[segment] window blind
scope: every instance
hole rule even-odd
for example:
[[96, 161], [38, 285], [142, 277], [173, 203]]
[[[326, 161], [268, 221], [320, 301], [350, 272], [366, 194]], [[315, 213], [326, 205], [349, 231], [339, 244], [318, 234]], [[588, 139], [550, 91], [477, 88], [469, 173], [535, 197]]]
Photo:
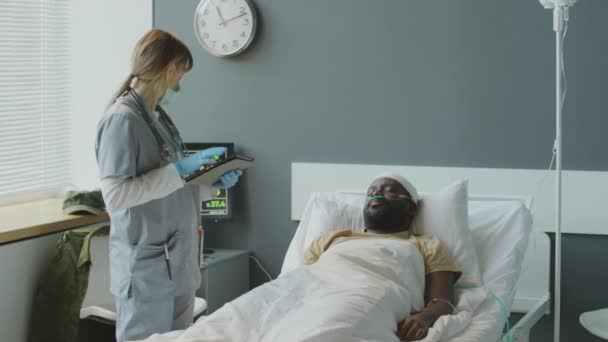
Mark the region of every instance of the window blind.
[[70, 0], [0, 0], [0, 199], [31, 193], [48, 192], [59, 189], [71, 181], [70, 119], [70, 101], [71, 97], [70, 74]]

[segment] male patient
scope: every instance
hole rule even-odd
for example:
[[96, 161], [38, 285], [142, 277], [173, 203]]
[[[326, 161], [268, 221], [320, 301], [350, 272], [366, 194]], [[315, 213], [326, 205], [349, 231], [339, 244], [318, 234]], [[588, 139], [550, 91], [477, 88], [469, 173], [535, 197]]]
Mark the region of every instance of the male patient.
[[412, 235], [409, 230], [418, 209], [418, 198], [415, 188], [399, 175], [378, 178], [370, 185], [364, 211], [366, 232], [339, 231], [321, 236], [311, 244], [305, 256], [306, 265], [296, 268], [226, 304], [222, 308], [199, 320], [176, 338], [165, 336], [153, 336], [148, 341], [195, 342], [275, 342], [279, 341], [302, 342], [325, 342], [414, 341], [427, 337], [429, 329], [439, 317], [452, 312], [453, 284], [460, 275], [460, 267], [454, 262], [449, 253], [436, 238]]
[[453, 259], [449, 252], [437, 238], [429, 236], [416, 236], [410, 230], [419, 207], [418, 195], [413, 185], [402, 176], [392, 174], [376, 178], [368, 188], [366, 202], [363, 210], [365, 226], [365, 232], [354, 232], [350, 230], [344, 230], [326, 233], [313, 241], [305, 254], [305, 264], [314, 264], [325, 251], [342, 242], [355, 239], [363, 239], [378, 238], [407, 240], [417, 248], [424, 259], [425, 279], [424, 308], [420, 311], [409, 315], [398, 324], [397, 336], [403, 341], [414, 341], [424, 338], [427, 334], [428, 330], [440, 316], [452, 313], [453, 307], [453, 285], [461, 274], [461, 269]]

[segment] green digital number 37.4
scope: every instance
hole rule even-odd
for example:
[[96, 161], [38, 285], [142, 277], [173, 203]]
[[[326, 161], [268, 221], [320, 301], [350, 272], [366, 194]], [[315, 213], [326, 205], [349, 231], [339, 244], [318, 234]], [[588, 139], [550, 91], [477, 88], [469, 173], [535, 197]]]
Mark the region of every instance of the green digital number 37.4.
[[207, 201], [206, 206], [208, 208], [226, 208], [226, 201], [224, 200], [212, 200], [208, 202]]

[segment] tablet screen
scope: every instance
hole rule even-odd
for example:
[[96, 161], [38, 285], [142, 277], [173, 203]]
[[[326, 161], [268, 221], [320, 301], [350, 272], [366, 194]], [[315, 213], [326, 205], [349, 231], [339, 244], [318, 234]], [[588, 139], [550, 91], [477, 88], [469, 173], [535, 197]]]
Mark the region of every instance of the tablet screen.
[[[232, 194], [230, 189], [225, 189], [221, 190], [218, 190], [212, 199], [201, 201], [200, 209], [201, 221], [206, 222], [220, 220], [230, 219], [232, 215], [232, 202], [231, 204]], [[234, 153], [234, 143], [225, 143], [220, 142], [216, 143], [185, 143], [189, 153], [194, 153], [212, 147], [227, 147], [227, 152], [220, 158], [223, 159]]]

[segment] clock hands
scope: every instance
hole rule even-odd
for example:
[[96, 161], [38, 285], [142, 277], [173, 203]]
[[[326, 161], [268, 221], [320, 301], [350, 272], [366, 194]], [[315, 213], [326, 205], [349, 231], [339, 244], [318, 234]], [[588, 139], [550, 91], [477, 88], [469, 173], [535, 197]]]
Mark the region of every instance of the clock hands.
[[216, 5], [215, 7], [219, 16], [220, 20], [222, 21], [219, 25], [225, 24], [225, 22], [220, 11], [218, 6]]
[[218, 16], [221, 21], [218, 26], [222, 26], [226, 27], [226, 23], [227, 23], [234, 20], [246, 15], [248, 14], [246, 13], [241, 13], [238, 15], [228, 19], [229, 20], [225, 20], [222, 15], [218, 5], [212, 0], [210, 1], [216, 9]]
[[225, 27], [226, 23], [227, 23], [241, 17], [246, 15], [248, 13], [243, 13], [241, 14], [236, 16], [229, 19], [225, 20], [221, 23], [220, 24], [220, 25], [224, 25]]

